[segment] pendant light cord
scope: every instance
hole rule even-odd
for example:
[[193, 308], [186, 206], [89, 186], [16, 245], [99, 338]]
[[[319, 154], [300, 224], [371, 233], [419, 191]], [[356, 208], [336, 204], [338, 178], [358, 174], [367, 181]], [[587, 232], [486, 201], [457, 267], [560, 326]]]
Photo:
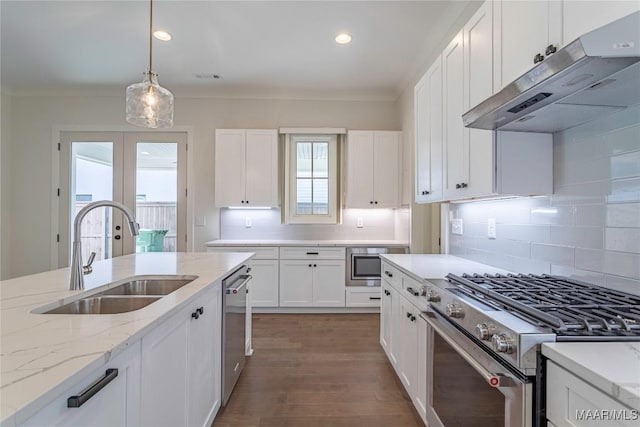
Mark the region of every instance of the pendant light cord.
[[152, 24], [153, 8], [153, 0], [150, 0], [150, 16], [149, 23], [150, 21], [149, 40], [149, 72], [151, 75], [152, 71], [152, 40], [153, 32], [152, 28], [153, 28]]

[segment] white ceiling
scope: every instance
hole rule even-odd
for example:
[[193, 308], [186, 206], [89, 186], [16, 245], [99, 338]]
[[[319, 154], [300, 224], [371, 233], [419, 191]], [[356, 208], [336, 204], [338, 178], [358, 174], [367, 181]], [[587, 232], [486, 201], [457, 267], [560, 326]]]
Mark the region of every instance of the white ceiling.
[[[154, 69], [159, 75], [160, 84], [180, 95], [206, 95], [295, 97], [395, 99], [415, 73], [435, 38], [442, 39], [443, 17], [455, 2], [445, 1], [209, 1], [155, 0], [154, 5], [154, 27], [168, 30], [175, 38], [169, 42], [154, 41]], [[25, 1], [1, 0], [1, 87], [16, 92], [46, 90], [104, 90], [123, 91], [126, 85], [141, 80], [142, 72], [148, 65], [148, 2], [136, 0], [124, 1]], [[350, 45], [337, 45], [333, 37], [343, 30], [354, 35]], [[220, 74], [221, 80], [197, 79], [195, 74]]]

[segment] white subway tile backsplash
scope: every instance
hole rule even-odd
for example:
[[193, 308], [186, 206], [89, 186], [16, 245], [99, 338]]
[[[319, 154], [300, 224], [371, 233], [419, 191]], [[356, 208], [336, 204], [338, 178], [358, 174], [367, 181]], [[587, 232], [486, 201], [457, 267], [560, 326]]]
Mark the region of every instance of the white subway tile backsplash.
[[628, 178], [640, 176], [640, 151], [633, 152], [610, 157], [610, 175], [612, 179]]
[[640, 280], [640, 255], [621, 252], [605, 251], [605, 273], [612, 275], [615, 275], [636, 280]]
[[626, 203], [624, 204], [617, 204], [607, 205], [606, 210], [606, 226], [611, 227], [631, 227], [640, 228], [640, 203]]
[[605, 232], [606, 236], [605, 241], [605, 249], [609, 251], [613, 251], [626, 252], [640, 254], [640, 229], [626, 228], [607, 228]]
[[605, 269], [605, 252], [602, 250], [596, 250], [588, 249], [576, 248], [575, 253], [575, 267], [578, 269], [591, 271], [604, 273]]
[[607, 197], [607, 203], [634, 202], [640, 202], [640, 178], [633, 178], [631, 179], [624, 179], [611, 181], [611, 186], [610, 193]]
[[563, 246], [555, 245], [531, 243], [531, 259], [538, 260], [562, 265], [573, 266], [575, 262], [575, 248], [567, 246]]
[[[469, 224], [469, 234], [451, 246], [451, 253], [522, 273], [550, 273], [629, 292], [640, 294], [640, 105], [568, 130], [554, 134], [554, 194], [544, 197], [452, 204], [450, 208], [454, 215], [461, 215]], [[486, 226], [488, 218], [497, 218], [497, 239], [486, 239]]]

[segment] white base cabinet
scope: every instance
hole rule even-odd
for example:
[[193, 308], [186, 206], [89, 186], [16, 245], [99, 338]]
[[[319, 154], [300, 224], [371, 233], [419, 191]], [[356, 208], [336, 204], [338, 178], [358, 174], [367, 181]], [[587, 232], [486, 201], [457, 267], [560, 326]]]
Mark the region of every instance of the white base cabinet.
[[[56, 426], [97, 426], [101, 427], [124, 426], [140, 426], [139, 410], [140, 388], [140, 343], [137, 342], [100, 368], [59, 395], [43, 409], [19, 425], [27, 427]], [[96, 387], [95, 382], [100, 379], [105, 378], [107, 369], [117, 369], [117, 376], [79, 407], [68, 408], [68, 397], [80, 395], [89, 388]]]
[[221, 285], [217, 285], [204, 294], [146, 336], [142, 340], [141, 401], [141, 425], [166, 426], [207, 426], [211, 424], [221, 403]]

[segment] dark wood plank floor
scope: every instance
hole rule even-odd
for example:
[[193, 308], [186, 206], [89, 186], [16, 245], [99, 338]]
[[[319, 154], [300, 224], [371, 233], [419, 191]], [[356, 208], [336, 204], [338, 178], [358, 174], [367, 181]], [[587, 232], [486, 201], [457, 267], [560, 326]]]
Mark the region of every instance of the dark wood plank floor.
[[253, 314], [253, 337], [254, 355], [248, 359], [244, 370], [226, 407], [220, 410], [213, 426], [326, 427], [424, 426], [379, 344], [379, 314], [303, 314]]

